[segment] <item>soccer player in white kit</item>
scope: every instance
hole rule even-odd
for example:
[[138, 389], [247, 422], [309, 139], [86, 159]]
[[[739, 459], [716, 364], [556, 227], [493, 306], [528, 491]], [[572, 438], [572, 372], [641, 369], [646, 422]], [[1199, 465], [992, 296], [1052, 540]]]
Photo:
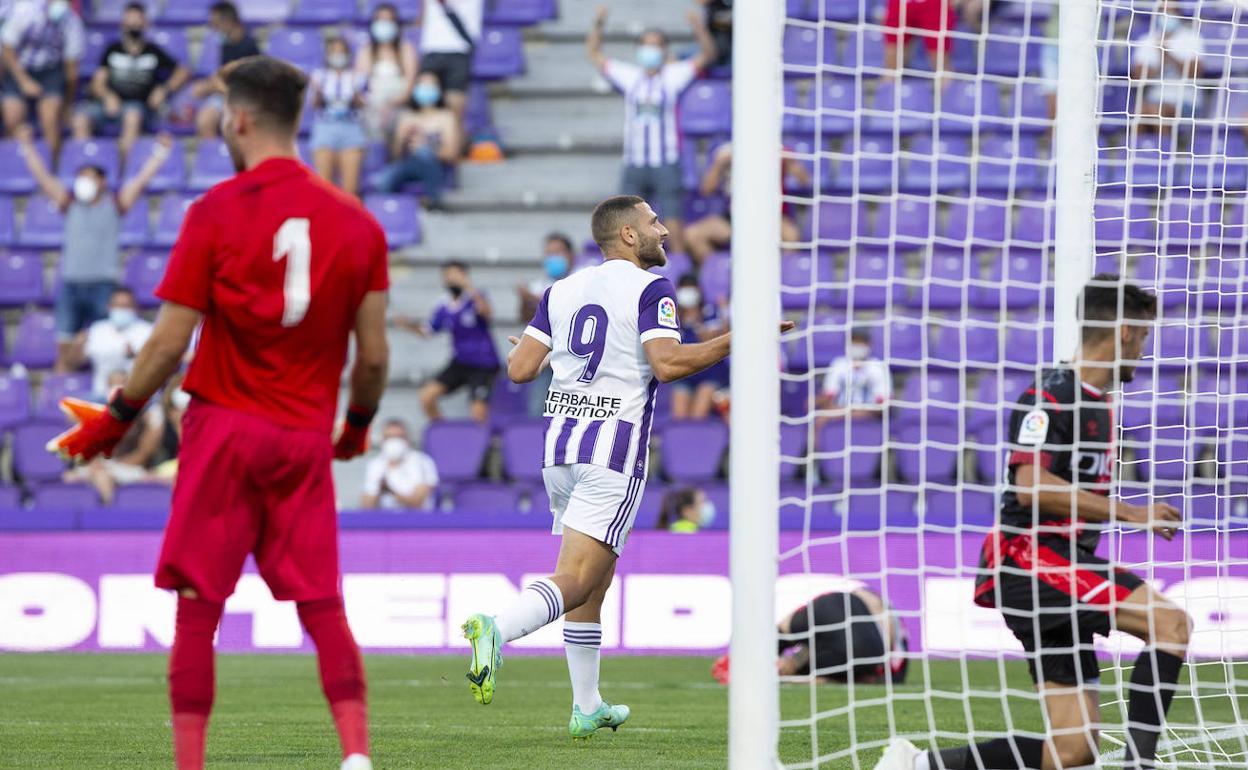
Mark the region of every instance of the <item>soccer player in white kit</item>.
[[605, 703], [598, 691], [601, 604], [614, 576], [615, 562], [630, 532], [646, 482], [649, 444], [658, 382], [670, 382], [706, 369], [729, 355], [730, 333], [697, 344], [682, 344], [674, 285], [648, 269], [666, 264], [663, 242], [669, 233], [646, 201], [636, 196], [615, 196], [600, 203], [592, 213], [592, 235], [604, 253], [604, 263], [575, 272], [547, 289], [530, 324], [509, 355], [508, 374], [517, 384], [533, 380], [548, 362], [554, 373], [545, 404], [543, 475], [554, 517], [553, 532], [563, 537], [554, 575], [533, 582], [497, 616], [474, 614], [462, 627], [473, 648], [468, 679], [476, 700], [484, 705], [493, 701], [501, 645], [529, 634], [565, 615], [564, 636], [574, 701], [569, 730], [574, 739], [585, 739], [604, 726], [616, 729], [629, 718], [628, 706]]

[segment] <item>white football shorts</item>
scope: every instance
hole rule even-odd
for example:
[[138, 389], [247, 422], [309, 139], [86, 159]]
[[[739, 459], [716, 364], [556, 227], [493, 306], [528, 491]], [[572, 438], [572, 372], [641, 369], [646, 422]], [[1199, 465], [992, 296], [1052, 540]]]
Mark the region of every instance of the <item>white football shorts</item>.
[[543, 468], [544, 483], [550, 500], [553, 518], [552, 534], [562, 534], [564, 527], [568, 527], [607, 544], [619, 555], [633, 526], [646, 481], [597, 465], [578, 463]]

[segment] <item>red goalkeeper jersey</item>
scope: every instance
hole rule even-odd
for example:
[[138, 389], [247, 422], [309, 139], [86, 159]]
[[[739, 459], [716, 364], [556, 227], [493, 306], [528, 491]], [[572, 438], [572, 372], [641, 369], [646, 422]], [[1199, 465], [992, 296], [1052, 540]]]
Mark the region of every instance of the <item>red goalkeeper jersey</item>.
[[157, 295], [163, 300], [196, 309], [204, 314], [199, 343], [182, 388], [198, 398], [291, 427], [331, 430], [349, 339], [364, 294], [388, 289], [387, 246], [383, 230], [358, 201], [333, 187], [296, 159], [270, 159], [212, 188], [189, 208]]

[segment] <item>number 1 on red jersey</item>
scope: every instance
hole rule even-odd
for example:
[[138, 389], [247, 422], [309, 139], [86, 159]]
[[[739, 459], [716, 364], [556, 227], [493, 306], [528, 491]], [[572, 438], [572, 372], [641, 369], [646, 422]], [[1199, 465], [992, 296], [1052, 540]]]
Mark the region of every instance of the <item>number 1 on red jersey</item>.
[[306, 218], [292, 218], [284, 221], [275, 235], [273, 261], [287, 260], [284, 287], [284, 308], [282, 326], [290, 327], [298, 325], [306, 314], [310, 301], [310, 220]]

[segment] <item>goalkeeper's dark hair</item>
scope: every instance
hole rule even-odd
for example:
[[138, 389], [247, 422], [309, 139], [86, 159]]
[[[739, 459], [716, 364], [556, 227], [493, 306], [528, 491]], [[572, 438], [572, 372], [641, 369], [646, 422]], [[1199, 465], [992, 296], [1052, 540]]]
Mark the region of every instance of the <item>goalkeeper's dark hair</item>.
[[1101, 273], [1094, 276], [1084, 288], [1080, 303], [1081, 336], [1083, 343], [1094, 343], [1115, 332], [1117, 326], [1122, 320], [1149, 321], [1155, 320], [1157, 303], [1156, 297], [1135, 284], [1121, 280], [1119, 274]]
[[257, 123], [276, 132], [293, 134], [299, 122], [308, 78], [304, 72], [290, 63], [267, 56], [251, 56], [232, 62], [221, 70], [221, 79], [225, 87], [227, 102], [244, 106], [255, 115]]
[[605, 253], [608, 244], [617, 239], [620, 228], [627, 223], [625, 219], [639, 217], [637, 206], [645, 202], [643, 198], [633, 195], [619, 195], [608, 198], [597, 205], [591, 217], [591, 230], [593, 239]]

